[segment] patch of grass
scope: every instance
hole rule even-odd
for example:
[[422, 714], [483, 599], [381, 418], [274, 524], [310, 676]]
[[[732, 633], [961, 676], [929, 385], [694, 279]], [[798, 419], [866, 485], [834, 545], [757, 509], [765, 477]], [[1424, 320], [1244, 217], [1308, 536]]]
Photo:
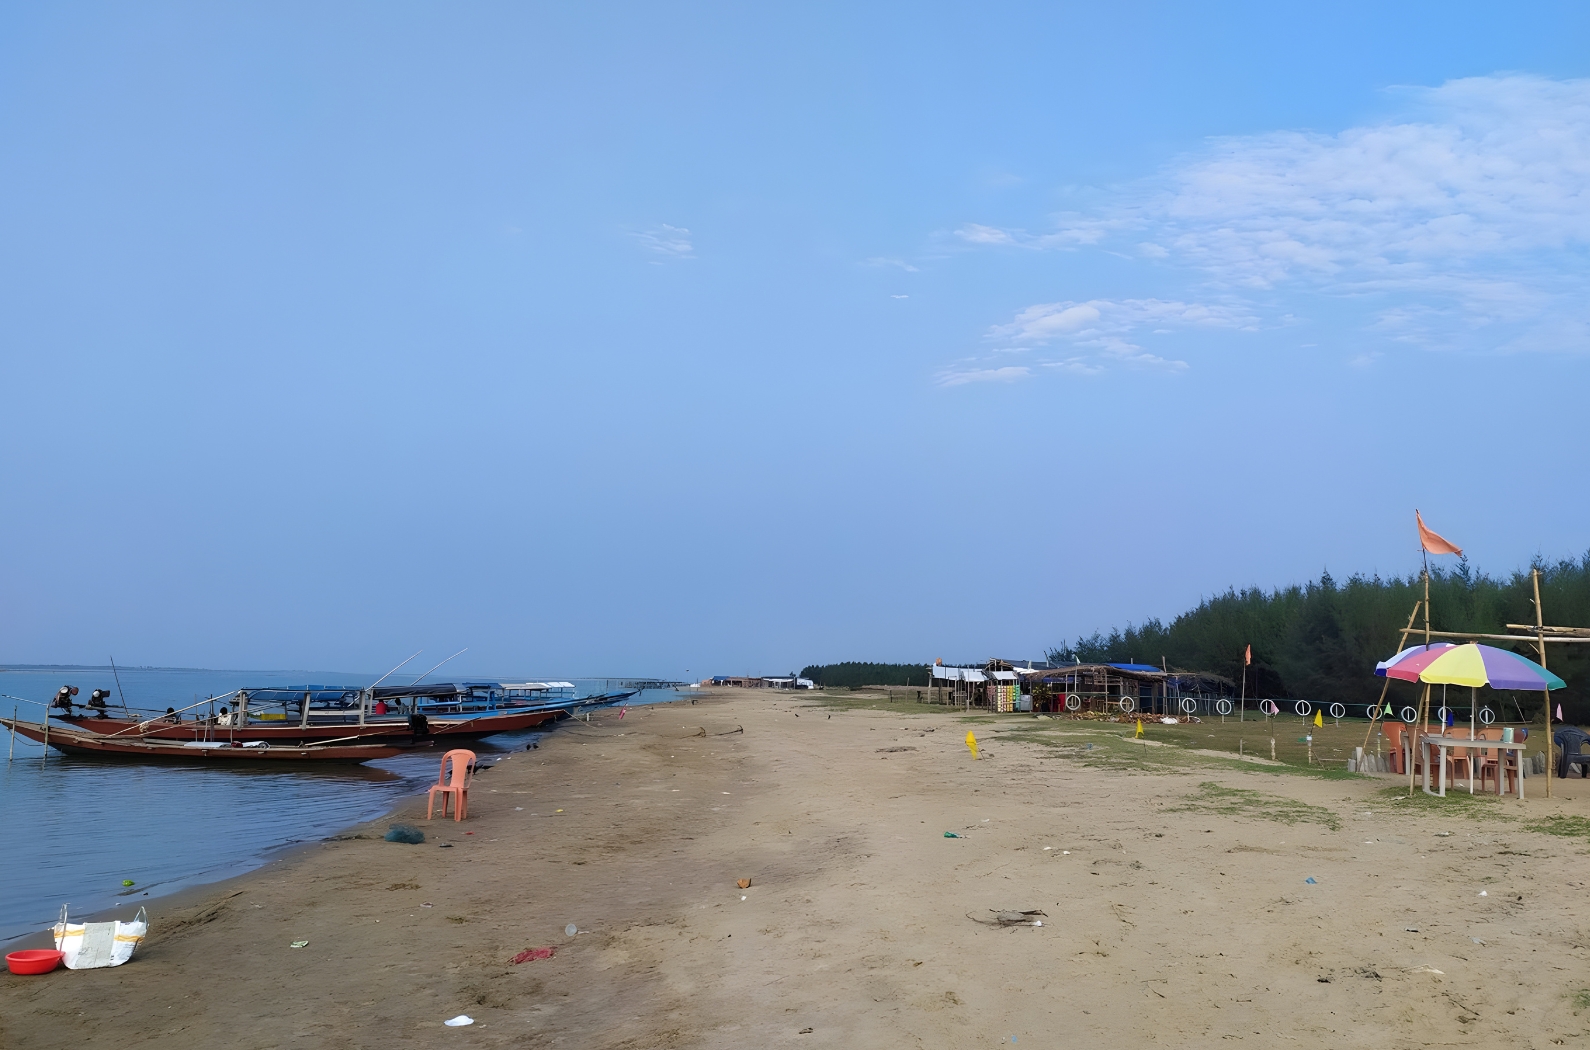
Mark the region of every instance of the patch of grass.
[[1525, 823], [1526, 830], [1564, 837], [1579, 837], [1590, 838], [1590, 818], [1566, 815], [1554, 815]]
[[[803, 707], [824, 708], [834, 711], [875, 710], [906, 714], [933, 714], [942, 715], [956, 710], [940, 705], [918, 702], [906, 696], [905, 691], [901, 689], [894, 700], [881, 692], [875, 694], [863, 693], [852, 694], [819, 692], [807, 694], [781, 694], [769, 699], [783, 700], [790, 699], [804, 701]], [[910, 695], [914, 698], [915, 690]]]
[[1269, 820], [1291, 825], [1301, 823], [1316, 823], [1337, 831], [1342, 823], [1334, 811], [1285, 797], [1248, 789], [1230, 788], [1211, 782], [1200, 783], [1198, 792], [1186, 797], [1180, 805], [1168, 807], [1166, 812], [1191, 812]]
[[1488, 794], [1469, 795], [1466, 791], [1459, 792], [1449, 789], [1445, 797], [1427, 795], [1417, 785], [1410, 798], [1406, 785], [1379, 790], [1376, 795], [1398, 812], [1413, 812], [1435, 816], [1459, 816], [1474, 819], [1512, 819], [1495, 795]]
[[1582, 1010], [1590, 1009], [1590, 989], [1582, 989], [1570, 994], [1571, 1000], [1575, 1009]]

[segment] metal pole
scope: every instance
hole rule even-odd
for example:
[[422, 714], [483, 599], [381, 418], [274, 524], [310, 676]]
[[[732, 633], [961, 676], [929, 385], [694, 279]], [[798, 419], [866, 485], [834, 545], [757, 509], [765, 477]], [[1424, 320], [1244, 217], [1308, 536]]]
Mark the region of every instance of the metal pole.
[[8, 765], [11, 761], [14, 753], [14, 745], [16, 732], [15, 725], [19, 711], [18, 707], [14, 704], [13, 716], [12, 723], [10, 727], [10, 742], [8, 750]]

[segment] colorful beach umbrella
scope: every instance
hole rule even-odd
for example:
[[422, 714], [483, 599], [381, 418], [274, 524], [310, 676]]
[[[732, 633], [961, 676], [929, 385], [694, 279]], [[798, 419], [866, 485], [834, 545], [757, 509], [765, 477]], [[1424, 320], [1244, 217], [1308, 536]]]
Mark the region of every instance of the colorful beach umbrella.
[[1459, 645], [1438, 643], [1412, 647], [1377, 665], [1376, 675], [1422, 683], [1534, 691], [1563, 688], [1566, 683], [1541, 665], [1509, 651], [1474, 643]]
[[1387, 669], [1413, 656], [1423, 653], [1445, 650], [1455, 647], [1454, 643], [1444, 642], [1436, 642], [1428, 645], [1417, 645], [1406, 648], [1393, 656], [1376, 664], [1375, 675], [1386, 678]]

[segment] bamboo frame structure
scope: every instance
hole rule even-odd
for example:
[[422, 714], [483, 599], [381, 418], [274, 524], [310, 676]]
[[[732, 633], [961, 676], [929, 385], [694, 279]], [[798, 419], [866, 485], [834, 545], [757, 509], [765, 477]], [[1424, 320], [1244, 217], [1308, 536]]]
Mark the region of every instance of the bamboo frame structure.
[[[1373, 711], [1361, 751], [1366, 751], [1370, 739], [1380, 718], [1380, 714], [1388, 694], [1391, 677], [1387, 675], [1382, 692]], [[1405, 648], [1408, 635], [1412, 632], [1414, 623], [1422, 603], [1417, 601], [1414, 608], [1411, 612], [1408, 623], [1401, 634], [1399, 643], [1396, 651], [1400, 652]]]
[[[1468, 632], [1436, 631], [1430, 627], [1429, 610], [1429, 575], [1427, 565], [1424, 572], [1424, 625], [1425, 645], [1429, 645], [1432, 637], [1519, 642], [1528, 643], [1536, 648], [1541, 668], [1547, 670], [1547, 643], [1590, 643], [1590, 628], [1546, 626], [1540, 594], [1540, 569], [1532, 568], [1531, 573], [1536, 621], [1535, 625], [1505, 624], [1511, 630], [1532, 630], [1535, 637]], [[1552, 720], [1550, 688], [1543, 688], [1544, 754], [1545, 762], [1546, 798], [1552, 797], [1553, 758], [1555, 746], [1552, 734]], [[1430, 687], [1427, 683], [1421, 698], [1416, 736], [1421, 737], [1428, 729]], [[1410, 752], [1408, 765], [1410, 797], [1415, 787], [1414, 755]], [[1405, 647], [1407, 635], [1411, 632], [1414, 617], [1410, 616], [1409, 629], [1404, 630], [1398, 651]], [[1519, 754], [1519, 776], [1523, 775], [1523, 753]], [[1389, 685], [1389, 679], [1382, 691], [1382, 704]], [[1365, 748], [1370, 737], [1366, 732]], [[1421, 605], [1416, 604], [1415, 617]], [[1371, 731], [1375, 723], [1371, 717]], [[1471, 698], [1471, 715], [1474, 702]]]
[[[1546, 797], [1552, 797], [1551, 783], [1553, 771], [1552, 764], [1553, 745], [1551, 719], [1551, 702], [1549, 684], [1543, 688], [1545, 732], [1544, 744], [1546, 760]], [[1537, 641], [1541, 667], [1546, 670], [1546, 649], [1543, 622], [1543, 613], [1540, 596], [1539, 568], [1532, 568], [1532, 578], [1536, 619]]]
[[[1429, 684], [1425, 684], [1420, 706], [1420, 710], [1414, 733], [1414, 746], [1422, 750], [1422, 736], [1428, 729], [1428, 715], [1430, 692]], [[1423, 574], [1424, 593], [1423, 600], [1425, 646], [1430, 645], [1431, 635], [1429, 608], [1429, 576], [1427, 556]], [[1408, 786], [1409, 798], [1414, 794], [1416, 761], [1414, 748], [1410, 748], [1407, 761], [1409, 781]]]

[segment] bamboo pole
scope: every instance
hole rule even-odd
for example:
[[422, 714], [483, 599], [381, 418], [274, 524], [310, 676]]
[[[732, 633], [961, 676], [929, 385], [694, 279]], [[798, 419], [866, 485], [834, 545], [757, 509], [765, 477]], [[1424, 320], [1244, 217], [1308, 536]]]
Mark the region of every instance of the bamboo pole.
[[[1423, 745], [1419, 738], [1427, 730], [1428, 708], [1430, 689], [1426, 683], [1421, 700], [1421, 711], [1412, 730], [1414, 739], [1407, 751], [1407, 760], [1409, 779], [1409, 797], [1413, 796], [1415, 777], [1416, 756], [1422, 753]], [[1431, 636], [1429, 605], [1429, 583], [1428, 560], [1426, 554], [1423, 575], [1424, 594], [1423, 598], [1425, 646], [1429, 647]], [[1425, 773], [1428, 779], [1428, 768]]]
[[1590, 643], [1590, 636], [1551, 636], [1537, 637], [1469, 632], [1447, 632], [1432, 630], [1428, 634], [1434, 637], [1472, 639], [1498, 640], [1527, 643], [1532, 646], [1538, 647], [1542, 640], [1547, 644], [1562, 643]]
[[[168, 714], [161, 714], [134, 724], [107, 736], [118, 736], [124, 733], [135, 731], [139, 731], [170, 716]], [[212, 700], [202, 700], [184, 708], [169, 713], [179, 715], [210, 702]], [[223, 694], [223, 697], [232, 695], [230, 694]], [[143, 736], [142, 731], [138, 735]]]
[[1241, 698], [1239, 704], [1239, 722], [1245, 722], [1245, 694], [1246, 682], [1247, 650], [1245, 650], [1244, 662], [1241, 666]]
[[[1545, 774], [1547, 799], [1552, 797], [1552, 765], [1553, 745], [1551, 719], [1551, 702], [1549, 685], [1543, 688], [1545, 732], [1544, 744], [1546, 761], [1546, 770]], [[1543, 612], [1541, 604], [1539, 579], [1540, 573], [1538, 568], [1532, 568], [1532, 579], [1539, 655], [1542, 668], [1546, 668], [1546, 646], [1543, 627]], [[1519, 760], [1522, 767], [1522, 753]]]
[[13, 716], [12, 723], [10, 727], [10, 742], [8, 750], [8, 764], [12, 761], [16, 731], [15, 726], [19, 710], [18, 706], [14, 704]]
[[[1537, 626], [1514, 624], [1504, 624], [1508, 629], [1517, 630], [1544, 632], [1549, 635], [1553, 634], [1572, 635], [1590, 637], [1590, 628], [1574, 627]], [[1556, 640], [1548, 636], [1547, 641]]]
[[[1374, 731], [1389, 690], [1389, 684], [1392, 679], [1387, 675], [1380, 697], [1375, 706], [1365, 738], [1363, 747], [1366, 751], [1370, 737]], [[1410, 617], [1407, 625], [1402, 632], [1396, 651], [1401, 652], [1406, 645], [1407, 636], [1412, 632], [1413, 626], [1421, 606], [1421, 602], [1416, 602], [1414, 609], [1410, 613]]]

